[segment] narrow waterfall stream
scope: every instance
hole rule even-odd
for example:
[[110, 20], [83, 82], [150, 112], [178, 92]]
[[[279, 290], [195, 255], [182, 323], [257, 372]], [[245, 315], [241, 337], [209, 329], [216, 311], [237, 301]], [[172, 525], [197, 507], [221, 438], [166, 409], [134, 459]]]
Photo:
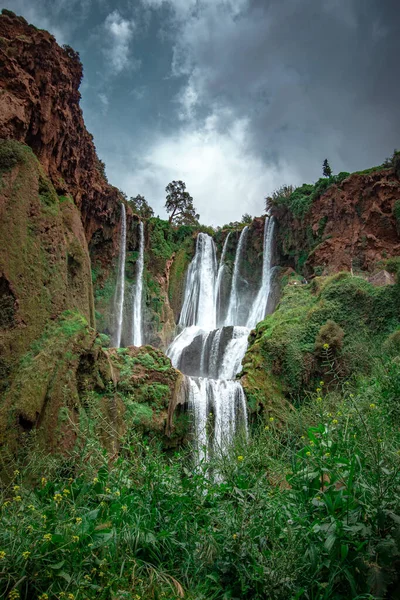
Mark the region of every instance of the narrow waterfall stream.
[[121, 224], [120, 245], [118, 269], [117, 284], [116, 288], [115, 301], [116, 325], [112, 343], [117, 349], [121, 344], [121, 340], [123, 319], [123, 315], [125, 292], [125, 272], [126, 250], [126, 211], [125, 206], [122, 202], [121, 207]]
[[234, 379], [241, 369], [241, 364], [248, 345], [249, 325], [253, 326], [254, 317], [260, 320], [264, 317], [269, 295], [273, 229], [266, 223], [264, 231], [264, 249], [262, 279], [259, 291], [253, 305], [248, 307], [246, 317], [243, 322], [244, 307], [241, 307], [239, 280], [243, 258], [245, 254], [248, 226], [242, 230], [236, 250], [229, 303], [223, 327], [220, 326], [222, 311], [220, 291], [228, 237], [225, 241], [219, 266], [216, 257], [216, 249], [213, 239], [205, 233], [199, 233], [196, 244], [196, 252], [187, 272], [183, 305], [179, 323], [182, 329], [168, 349], [167, 353], [175, 367], [181, 370], [186, 376], [188, 392], [188, 402], [194, 416], [195, 440], [199, 460], [216, 453], [224, 453], [238, 431], [247, 432], [247, 413], [245, 396], [241, 384]]
[[132, 299], [133, 303], [132, 318], [131, 343], [135, 346], [140, 346], [143, 344], [142, 325], [142, 306], [143, 284], [144, 256], [144, 226], [142, 221], [139, 222], [139, 233], [140, 237], [139, 246], [139, 256], [136, 265], [136, 281], [132, 289]]

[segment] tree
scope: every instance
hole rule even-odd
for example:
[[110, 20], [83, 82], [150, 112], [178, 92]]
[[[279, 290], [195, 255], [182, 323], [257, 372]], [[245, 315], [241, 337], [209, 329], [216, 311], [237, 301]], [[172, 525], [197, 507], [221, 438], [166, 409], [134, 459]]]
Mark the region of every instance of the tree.
[[253, 221], [253, 217], [250, 214], [246, 213], [242, 215], [241, 223], [248, 224], [249, 224]]
[[266, 202], [265, 210], [268, 214], [271, 206], [277, 206], [284, 205], [288, 204], [288, 201], [295, 190], [295, 187], [291, 185], [283, 185], [273, 192], [272, 195], [265, 198]]
[[186, 190], [186, 184], [180, 180], [178, 181], [173, 181], [164, 189], [167, 193], [165, 206], [167, 213], [170, 213], [169, 219], [169, 223], [190, 225], [191, 224], [197, 224], [199, 219], [200, 215], [196, 213], [193, 203], [193, 199]]
[[131, 197], [129, 201], [133, 211], [141, 217], [146, 219], [150, 218], [154, 216], [154, 212], [146, 200], [144, 196], [140, 195], [135, 196], [137, 197]]
[[332, 171], [327, 159], [325, 159], [323, 163], [323, 176], [328, 178], [332, 176]]

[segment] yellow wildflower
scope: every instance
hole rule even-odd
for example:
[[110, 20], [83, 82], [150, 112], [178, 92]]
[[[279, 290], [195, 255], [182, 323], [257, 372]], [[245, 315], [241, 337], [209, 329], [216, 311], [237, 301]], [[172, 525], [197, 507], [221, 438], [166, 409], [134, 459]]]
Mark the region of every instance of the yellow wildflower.
[[60, 503], [62, 500], [62, 495], [60, 493], [56, 493], [53, 498], [56, 503]]
[[75, 598], [74, 594], [70, 593], [69, 593], [67, 597], [68, 599], [69, 600], [74, 600]]
[[306, 454], [306, 456], [311, 456], [311, 452], [309, 451], [307, 451]]
[[33, 511], [35, 510], [35, 506], [31, 504], [29, 506], [28, 504], [28, 509], [29, 509]]
[[5, 557], [6, 556], [6, 552], [2, 550], [0, 552], [0, 560], [3, 560]]
[[321, 398], [320, 396], [316, 398], [317, 403], [318, 402], [322, 402], [322, 396]]
[[8, 597], [11, 600], [16, 600], [21, 597], [18, 590], [14, 588], [9, 594]]
[[323, 349], [324, 349], [326, 350], [330, 348], [328, 347], [330, 347], [328, 343], [324, 343], [326, 344], [323, 344]]
[[99, 573], [99, 577], [104, 577], [105, 575], [105, 573], [101, 571]]
[[313, 447], [315, 446], [314, 440], [313, 442], [311, 439], [310, 444], [310, 446]]
[[33, 527], [32, 525], [28, 525], [27, 530], [28, 532], [32, 532], [33, 531]]
[[237, 538], [237, 534], [235, 534], [237, 533], [233, 534], [233, 539], [235, 540]]
[[274, 420], [274, 417], [270, 417], [269, 420], [271, 422], [275, 421]]
[[319, 383], [319, 384], [322, 388], [324, 385], [324, 381], [321, 380]]
[[243, 458], [243, 456], [238, 456], [237, 459], [239, 461], [243, 461], [244, 456]]
[[114, 492], [114, 495], [118, 497], [120, 496], [120, 492], [118, 490]]
[[30, 554], [31, 554], [30, 551], [24, 551], [22, 554], [22, 556], [25, 560], [29, 558]]
[[122, 507], [122, 511], [125, 512], [126, 512], [128, 507], [126, 506], [128, 505], [123, 505]]
[[95, 484], [99, 482], [97, 481], [99, 481], [97, 477], [96, 476], [93, 480], [94, 485]]
[[69, 495], [70, 493], [70, 489], [69, 491], [66, 487], [64, 490], [63, 488], [63, 494], [65, 495]]
[[81, 517], [77, 517], [76, 520], [76, 524], [78, 524], [78, 525], [82, 523], [82, 519]]
[[52, 535], [49, 533], [45, 534], [44, 533], [43, 540], [46, 541], [51, 541], [52, 539]]
[[319, 387], [320, 388], [316, 388], [316, 392], [319, 393], [321, 392], [321, 388]]
[[269, 426], [266, 426], [265, 429], [265, 431], [269, 431], [270, 427], [269, 429]]
[[20, 488], [20, 486], [16, 485], [14, 485], [13, 488], [14, 492], [18, 492]]
[[333, 419], [332, 423], [335, 425], [338, 424], [338, 420], [337, 419]]
[[328, 458], [330, 456], [330, 452], [326, 452], [324, 456]]
[[43, 514], [44, 515], [41, 515], [42, 518], [45, 522], [47, 518], [47, 516]]
[[19, 496], [15, 496], [14, 499], [15, 502], [21, 502], [22, 498], [22, 497], [18, 495]]
[[376, 404], [372, 403], [371, 403], [369, 407], [371, 408], [369, 409], [375, 409], [376, 408]]
[[84, 576], [84, 580], [85, 579], [90, 582], [92, 579], [90, 576], [91, 575], [85, 574]]
[[39, 596], [39, 600], [48, 600], [49, 597], [47, 593], [43, 593], [43, 594]]
[[5, 505], [5, 507], [11, 504], [11, 502], [7, 500], [7, 502], [6, 500], [3, 504], [4, 507]]
[[42, 486], [45, 486], [47, 483], [47, 479], [44, 477], [42, 477], [41, 482]]
[[79, 542], [79, 536], [75, 535], [73, 536], [72, 537], [73, 542]]
[[14, 469], [14, 475], [17, 476], [21, 473], [20, 472], [17, 468], [15, 471]]
[[105, 491], [106, 493], [110, 493], [111, 491], [111, 489], [107, 487], [106, 486]]

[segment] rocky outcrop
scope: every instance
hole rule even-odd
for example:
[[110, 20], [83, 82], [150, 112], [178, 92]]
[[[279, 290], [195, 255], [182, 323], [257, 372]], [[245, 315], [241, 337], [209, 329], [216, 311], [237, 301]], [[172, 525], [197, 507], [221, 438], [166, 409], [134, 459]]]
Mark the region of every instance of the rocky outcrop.
[[85, 427], [95, 428], [98, 438], [109, 452], [116, 453], [122, 440], [133, 428], [150, 437], [156, 437], [167, 447], [179, 445], [187, 434], [188, 417], [181, 408], [185, 398], [180, 395], [183, 376], [172, 367], [168, 357], [151, 347], [116, 349], [102, 349], [101, 339], [78, 312], [68, 311], [47, 325], [42, 335], [21, 361], [12, 383], [4, 396], [0, 411], [0, 448], [5, 452], [16, 453], [32, 433], [42, 447], [54, 452], [67, 452], [77, 445], [85, 443]]
[[303, 218], [296, 218], [287, 206], [283, 205], [272, 209], [279, 222], [278, 238], [281, 256], [285, 262], [304, 272], [307, 276], [344, 270], [373, 270], [380, 260], [400, 255], [400, 241], [398, 224], [395, 212], [395, 205], [400, 197], [400, 181], [394, 170], [389, 168], [359, 174], [355, 173], [346, 178], [338, 185], [332, 184], [325, 193], [315, 200]]
[[118, 239], [114, 229], [119, 222], [121, 195], [116, 188], [108, 184], [103, 173], [104, 166], [98, 159], [91, 134], [86, 130], [79, 102], [80, 98], [79, 87], [82, 77], [82, 67], [78, 54], [68, 47], [61, 48], [52, 35], [29, 24], [21, 17], [17, 17], [9, 11], [4, 11], [0, 18], [0, 86], [2, 90], [0, 97], [0, 138], [17, 140], [31, 146], [59, 195], [70, 195], [80, 210], [85, 233], [93, 254], [101, 250], [103, 260], [110, 259], [116, 252], [115, 245]]

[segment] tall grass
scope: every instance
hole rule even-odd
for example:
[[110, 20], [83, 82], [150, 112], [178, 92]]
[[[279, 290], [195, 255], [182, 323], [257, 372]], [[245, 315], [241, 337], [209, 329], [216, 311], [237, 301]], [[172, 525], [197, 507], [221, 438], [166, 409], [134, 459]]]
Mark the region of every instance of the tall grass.
[[7, 465], [10, 478], [1, 491], [0, 568], [0, 598], [37, 599], [177, 599], [330, 599], [397, 598], [400, 549], [400, 436], [395, 393], [388, 383], [394, 377], [384, 370], [376, 378], [350, 385], [340, 384], [340, 392], [326, 392], [323, 382], [301, 407], [293, 411], [284, 425], [272, 418], [255, 426], [249, 440], [239, 438], [227, 456], [196, 465], [189, 449], [169, 456], [131, 432], [121, 443], [119, 456], [106, 455], [88, 425], [85, 445], [68, 457], [46, 457], [34, 451], [34, 437], [25, 461]]

